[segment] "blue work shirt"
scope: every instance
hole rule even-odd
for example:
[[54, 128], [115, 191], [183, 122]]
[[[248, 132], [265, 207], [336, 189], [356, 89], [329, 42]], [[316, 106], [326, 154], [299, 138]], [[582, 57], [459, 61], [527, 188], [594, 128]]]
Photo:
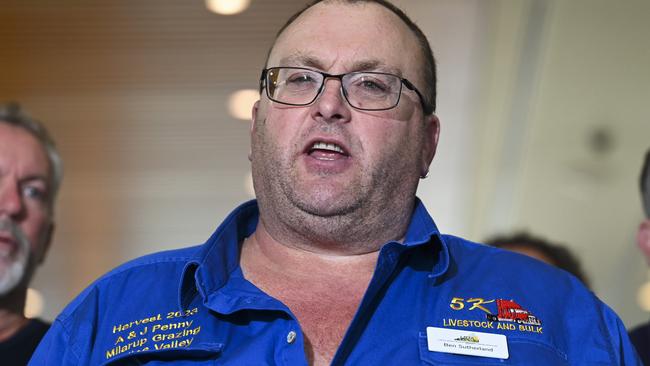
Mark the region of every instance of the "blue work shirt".
[[[640, 365], [620, 319], [571, 275], [527, 257], [440, 234], [422, 203], [418, 200], [403, 244], [391, 241], [382, 246], [373, 277], [332, 363], [337, 365]], [[278, 365], [307, 365], [303, 336], [298, 322], [287, 306], [266, 294], [244, 278], [239, 263], [240, 244], [256, 229], [259, 214], [256, 202], [252, 201], [242, 205], [229, 215], [207, 242], [200, 246], [148, 255], [122, 265], [97, 280], [68, 305], [57, 318], [34, 355], [29, 365]]]

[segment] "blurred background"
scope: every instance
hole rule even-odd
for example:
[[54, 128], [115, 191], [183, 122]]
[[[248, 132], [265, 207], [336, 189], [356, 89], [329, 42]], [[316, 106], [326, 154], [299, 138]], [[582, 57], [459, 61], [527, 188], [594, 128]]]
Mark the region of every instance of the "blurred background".
[[[0, 101], [19, 101], [33, 116], [45, 122], [56, 139], [65, 163], [65, 175], [57, 209], [57, 230], [49, 256], [34, 281], [33, 311], [52, 320], [67, 302], [96, 277], [124, 261], [146, 253], [203, 242], [233, 207], [252, 197], [248, 159], [250, 109], [256, 97], [257, 81], [274, 34], [290, 14], [303, 6], [304, 0], [244, 0], [241, 12], [226, 16], [213, 11], [219, 4], [195, 0], [38, 0], [0, 0]], [[650, 145], [650, 21], [650, 1], [640, 0], [396, 0], [426, 32], [439, 61], [439, 114], [442, 124], [441, 142], [428, 179], [423, 180], [418, 192], [443, 231], [479, 241], [494, 234], [523, 229], [567, 245], [579, 256], [597, 294], [618, 312], [628, 327], [647, 320], [650, 306], [639, 290], [648, 279], [647, 265], [635, 245], [635, 235], [642, 213], [637, 184], [643, 154]]]

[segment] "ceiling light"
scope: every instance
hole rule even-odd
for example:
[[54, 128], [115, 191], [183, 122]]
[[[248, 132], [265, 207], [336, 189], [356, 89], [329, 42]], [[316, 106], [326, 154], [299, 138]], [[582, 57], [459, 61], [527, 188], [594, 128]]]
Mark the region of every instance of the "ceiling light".
[[237, 14], [242, 12], [248, 8], [250, 4], [250, 0], [205, 0], [206, 6], [209, 10], [219, 14], [226, 15], [232, 15]]
[[229, 97], [228, 106], [229, 113], [234, 117], [242, 120], [251, 121], [252, 117], [252, 108], [254, 104], [260, 97], [259, 91], [252, 89], [243, 89], [245, 90], [240, 90], [234, 93]]

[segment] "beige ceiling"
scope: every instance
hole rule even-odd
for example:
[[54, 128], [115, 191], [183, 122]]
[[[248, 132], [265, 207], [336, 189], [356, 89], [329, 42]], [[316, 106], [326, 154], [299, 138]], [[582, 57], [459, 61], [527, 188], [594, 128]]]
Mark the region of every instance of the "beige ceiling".
[[35, 1], [3, 0], [0, 15], [0, 61], [4, 71], [0, 91], [1, 95], [79, 93], [135, 90], [162, 91], [184, 89], [194, 90], [209, 89], [225, 85], [255, 85], [257, 75], [263, 64], [263, 58], [275, 33], [288, 14], [301, 7], [304, 2], [299, 0], [254, 1], [246, 12], [233, 16], [220, 16], [206, 10], [202, 1], [152, 0], [124, 1], [57, 1], [51, 0]]

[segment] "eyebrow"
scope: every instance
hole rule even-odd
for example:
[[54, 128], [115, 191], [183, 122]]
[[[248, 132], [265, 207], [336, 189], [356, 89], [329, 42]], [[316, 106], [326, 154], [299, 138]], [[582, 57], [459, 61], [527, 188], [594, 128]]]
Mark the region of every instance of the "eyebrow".
[[48, 177], [40, 175], [28, 175], [20, 179], [20, 182], [31, 182], [38, 181], [42, 182], [47, 185], [49, 180]]
[[[320, 70], [324, 70], [325, 68], [320, 60], [316, 57], [307, 53], [297, 52], [295, 53], [280, 59], [280, 66], [308, 67]], [[376, 59], [369, 59], [355, 62], [348, 72], [365, 71], [377, 71], [390, 73], [402, 77], [402, 72], [400, 69], [388, 65], [383, 61]]]
[[51, 182], [49, 178], [45, 176], [39, 175], [28, 175], [20, 179], [19, 183], [20, 185], [38, 183], [43, 185], [45, 190], [49, 194], [51, 190]]

